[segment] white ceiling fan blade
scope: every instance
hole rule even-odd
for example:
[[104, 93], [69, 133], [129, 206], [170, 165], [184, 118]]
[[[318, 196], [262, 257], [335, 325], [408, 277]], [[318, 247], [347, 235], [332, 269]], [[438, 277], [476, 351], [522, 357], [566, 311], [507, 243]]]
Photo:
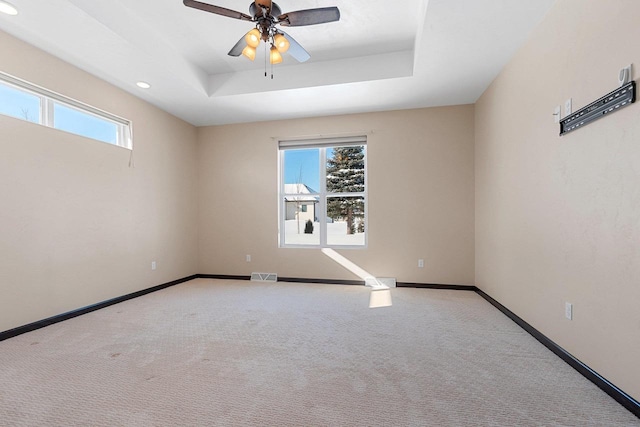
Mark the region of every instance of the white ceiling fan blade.
[[299, 62], [305, 62], [310, 58], [310, 54], [292, 37], [284, 31], [278, 31], [282, 33], [284, 37], [288, 40], [290, 44], [289, 48], [287, 52], [295, 59]]

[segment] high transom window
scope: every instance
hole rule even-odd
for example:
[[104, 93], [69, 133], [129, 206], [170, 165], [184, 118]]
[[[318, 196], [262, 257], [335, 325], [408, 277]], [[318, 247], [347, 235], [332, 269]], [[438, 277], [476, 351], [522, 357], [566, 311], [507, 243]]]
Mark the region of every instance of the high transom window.
[[49, 127], [61, 130], [129, 149], [132, 149], [131, 122], [109, 113], [4, 73], [0, 73], [0, 113]]

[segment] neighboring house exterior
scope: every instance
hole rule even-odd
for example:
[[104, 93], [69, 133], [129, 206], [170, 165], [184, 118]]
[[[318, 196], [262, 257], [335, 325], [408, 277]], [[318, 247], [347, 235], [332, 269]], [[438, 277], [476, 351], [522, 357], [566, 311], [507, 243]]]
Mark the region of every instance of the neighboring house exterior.
[[304, 195], [307, 194], [315, 193], [315, 191], [304, 184], [285, 184], [285, 194], [298, 194], [295, 196], [285, 196], [286, 214], [285, 220], [295, 220], [299, 219], [302, 223], [310, 220], [313, 222], [317, 222], [316, 209], [318, 202], [318, 197], [310, 195], [306, 196]]

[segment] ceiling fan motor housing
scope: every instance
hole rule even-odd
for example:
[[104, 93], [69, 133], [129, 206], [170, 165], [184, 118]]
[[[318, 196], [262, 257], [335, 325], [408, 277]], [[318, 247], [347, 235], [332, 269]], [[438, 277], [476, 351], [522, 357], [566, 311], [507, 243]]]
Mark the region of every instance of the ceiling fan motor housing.
[[[260, 5], [267, 10], [267, 15], [274, 16], [280, 16], [282, 13], [280, 7], [275, 3], [271, 3], [271, 7]], [[251, 16], [258, 18], [263, 15], [262, 10], [258, 9], [255, 2], [252, 2], [249, 7], [249, 12]]]
[[261, 39], [266, 43], [268, 43], [270, 38], [274, 35], [275, 31], [274, 30], [275, 20], [274, 16], [281, 16], [281, 11], [278, 5], [274, 3], [271, 3], [270, 7], [266, 5], [256, 5], [256, 2], [252, 2], [249, 7], [249, 11], [257, 23], [257, 27], [261, 34]]

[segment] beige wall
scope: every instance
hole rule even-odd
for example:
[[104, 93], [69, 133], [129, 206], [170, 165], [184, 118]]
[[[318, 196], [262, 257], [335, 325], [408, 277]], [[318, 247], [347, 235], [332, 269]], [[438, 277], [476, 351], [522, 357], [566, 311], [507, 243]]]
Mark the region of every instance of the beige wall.
[[[355, 275], [316, 249], [278, 249], [277, 190], [277, 138], [368, 132], [368, 175], [369, 241], [367, 249], [341, 250], [337, 252], [374, 276], [396, 277], [400, 281], [454, 284], [473, 284], [474, 231], [473, 106], [424, 109], [200, 128], [198, 134], [200, 223], [199, 272], [207, 274], [247, 275], [252, 272], [273, 272], [290, 277], [336, 279], [359, 279]], [[425, 258], [425, 269], [417, 268], [418, 258]], [[259, 213], [249, 207], [258, 205], [264, 208]], [[245, 254], [253, 255], [251, 264], [245, 261]]]
[[[476, 104], [476, 284], [564, 348], [635, 398], [640, 400], [640, 309], [640, 108], [637, 104], [563, 137], [558, 137], [559, 125], [552, 121], [553, 108], [572, 96], [575, 110], [616, 88], [618, 70], [631, 62], [640, 68], [640, 26], [636, 23], [640, 12], [640, 1], [563, 0], [558, 2], [545, 20]], [[574, 303], [574, 321], [564, 319], [564, 302]]]
[[[640, 28], [635, 21], [640, 8], [638, 1], [565, 0], [559, 3], [474, 107], [460, 106], [201, 128], [197, 129], [94, 77], [0, 32], [0, 70], [133, 120], [135, 131], [135, 168], [130, 168], [127, 150], [0, 115], [0, 331], [195, 273], [248, 274], [253, 271], [276, 272], [281, 276], [335, 279], [359, 278], [318, 250], [277, 249], [277, 138], [368, 132], [369, 248], [338, 252], [373, 275], [396, 277], [399, 281], [477, 285], [635, 398], [640, 400], [640, 370], [636, 369], [640, 345], [640, 285], [640, 144], [640, 108], [636, 105], [560, 139], [550, 113], [569, 96], [578, 108], [614, 88], [618, 69], [633, 61], [640, 68]], [[564, 302], [574, 303], [574, 321], [564, 320]], [[417, 268], [417, 258], [425, 258], [425, 269]], [[150, 271], [150, 261], [158, 261], [158, 271]]]
[[[0, 115], [0, 332], [57, 314], [197, 273], [196, 128], [112, 86], [0, 31], [0, 70], [132, 120], [134, 125], [135, 168], [128, 168], [130, 151], [125, 149]], [[151, 271], [150, 264], [153, 259], [158, 263], [157, 271]]]

